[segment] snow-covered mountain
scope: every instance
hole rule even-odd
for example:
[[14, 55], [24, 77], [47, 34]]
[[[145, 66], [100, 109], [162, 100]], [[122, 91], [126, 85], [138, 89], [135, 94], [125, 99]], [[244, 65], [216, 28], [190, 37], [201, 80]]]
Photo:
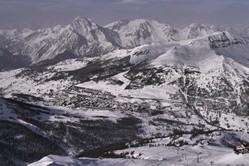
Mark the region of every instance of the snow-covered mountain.
[[8, 50], [12, 55], [21, 55], [30, 57], [32, 64], [38, 63], [42, 61], [49, 62], [46, 60], [57, 59], [56, 62], [63, 60], [77, 57], [94, 56], [94, 57], [102, 55], [117, 49], [132, 48], [146, 44], [150, 44], [160, 42], [169, 42], [173, 40], [182, 40], [191, 39], [207, 35], [213, 33], [215, 28], [199, 24], [191, 24], [183, 29], [175, 28], [168, 24], [159, 23], [158, 21], [142, 19], [138, 19], [130, 21], [126, 20], [114, 22], [104, 27], [100, 26], [88, 18], [78, 17], [68, 25], [64, 26], [59, 25], [54, 27], [35, 30], [25, 29], [21, 31], [15, 30], [4, 30], [0, 31], [0, 47]]
[[153, 20], [140, 19], [136, 19], [131, 21], [125, 20], [114, 22], [106, 26], [105, 27], [110, 29], [118, 33], [120, 37], [122, 47], [125, 48], [132, 48], [146, 44], [150, 44], [152, 43], [159, 42], [170, 41], [172, 37], [176, 32], [176, 30], [171, 26], [167, 24], [163, 24]]
[[179, 29], [177, 34], [174, 36], [175, 40], [193, 39], [196, 38], [209, 35], [210, 34], [215, 32], [215, 31], [214, 27], [208, 26], [201, 24], [193, 23], [189, 25], [188, 25], [182, 29]]
[[35, 31], [26, 29], [16, 35], [8, 36], [10, 43], [7, 47], [9, 51], [15, 54], [27, 55], [31, 58], [33, 63], [36, 63], [45, 60], [52, 59], [61, 54], [66, 53], [70, 54], [68, 58], [80, 57], [85, 56], [97, 56], [106, 53], [115, 49], [119, 48], [119, 44], [118, 35], [114, 32], [108, 29], [102, 27], [98, 25], [91, 20], [83, 17], [77, 17], [72, 23], [66, 26], [56, 26], [52, 28], [40, 29]]
[[[5, 31], [1, 36], [6, 39], [2, 46], [0, 56], [5, 59], [6, 64], [20, 61], [15, 57], [26, 54], [31, 58], [30, 63], [44, 62], [29, 67], [0, 72], [0, 138], [0, 165], [26, 165], [31, 162], [39, 161], [33, 164], [61, 164], [62, 160], [77, 164], [87, 163], [95, 165], [119, 163], [127, 164], [131, 163], [173, 165], [177, 162], [181, 165], [193, 165], [197, 163], [196, 154], [200, 154], [200, 165], [210, 165], [211, 161], [220, 165], [233, 164], [247, 164], [246, 155], [235, 155], [232, 148], [241, 142], [249, 142], [248, 126], [249, 92], [249, 59], [248, 55], [249, 49], [248, 38], [243, 34], [217, 30], [213, 27], [197, 24], [192, 24], [182, 29], [147, 20], [121, 21], [102, 27], [85, 18], [78, 17], [69, 25], [50, 28], [41, 30]], [[97, 160], [87, 158], [79, 159], [69, 157], [47, 156], [51, 154], [58, 155], [68, 155], [80, 157], [111, 157], [134, 158], [142, 160], [112, 159]], [[33, 146], [25, 146], [31, 142]]]

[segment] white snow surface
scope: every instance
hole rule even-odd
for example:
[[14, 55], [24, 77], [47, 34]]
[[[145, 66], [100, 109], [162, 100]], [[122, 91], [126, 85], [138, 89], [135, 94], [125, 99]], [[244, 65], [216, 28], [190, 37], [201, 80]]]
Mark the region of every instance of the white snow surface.
[[45, 157], [38, 161], [28, 165], [29, 166], [49, 166], [49, 164], [56, 164], [66, 166], [72, 166], [70, 165], [77, 166], [118, 166], [116, 165], [123, 166], [163, 166], [165, 163], [161, 161], [149, 160], [145, 160], [125, 159], [96, 159], [86, 158], [78, 159], [71, 157], [67, 157], [50, 155], [46, 157]]
[[213, 28], [210, 26], [205, 25], [196, 23], [192, 23], [188, 25], [182, 29], [181, 28], [178, 32], [174, 37], [175, 40], [180, 40], [193, 39], [199, 37], [205, 36], [211, 34], [215, 32], [214, 28]]
[[[75, 166], [83, 166], [81, 165], [88, 166], [121, 166], [187, 166], [185, 165], [194, 166], [210, 166], [211, 162], [215, 165], [219, 166], [236, 165], [249, 165], [249, 154], [239, 155], [236, 154], [230, 149], [213, 147], [209, 146], [207, 147], [192, 147], [181, 149], [169, 147], [160, 147], [140, 148], [134, 152], [134, 155], [139, 155], [135, 153], [140, 153], [142, 154], [141, 158], [147, 158], [145, 159], [101, 159], [83, 158], [77, 159], [73, 157], [59, 156], [50, 155], [45, 157], [38, 161], [28, 165], [29, 166], [47, 166], [50, 164], [56, 164], [66, 166], [74, 165]], [[198, 162], [197, 156], [199, 156], [199, 160]], [[132, 148], [131, 151], [134, 151]]]
[[[234, 85], [236, 85], [249, 75], [249, 69], [248, 67], [249, 63], [247, 59], [249, 50], [249, 46], [245, 44], [235, 45], [232, 44], [228, 47], [215, 49], [210, 48], [210, 37], [214, 40], [221, 40], [225, 35], [231, 44], [235, 40], [228, 32], [216, 32], [212, 34], [202, 37], [177, 42], [173, 41], [172, 42], [156, 43], [141, 46], [128, 50], [120, 50], [106, 55], [102, 58], [109, 58], [130, 56], [130, 63], [134, 64], [138, 64], [145, 61], [154, 66], [167, 66], [176, 67], [183, 70], [194, 67], [200, 73], [196, 80], [200, 87], [205, 87], [211, 82], [215, 83], [214, 78], [225, 77]], [[168, 82], [160, 86], [152, 87], [148, 86], [137, 90], [125, 90], [124, 88], [129, 84], [129, 80], [125, 79], [125, 72], [113, 77], [125, 83], [122, 86], [109, 84], [109, 81], [91, 81], [80, 84], [77, 86], [107, 91], [116, 95], [121, 94], [129, 95], [138, 97], [139, 96], [146, 96], [150, 98], [154, 97], [159, 98], [165, 96], [167, 100], [167, 96], [163, 95], [163, 90], [167, 92], [171, 91], [176, 92], [177, 89], [167, 84], [175, 80], [181, 76], [177, 73], [173, 73], [171, 79], [167, 78]]]
[[126, 20], [117, 21], [110, 24], [106, 26], [105, 27], [117, 32], [119, 34], [121, 42], [121, 45], [126, 48], [133, 48], [140, 45], [149, 44], [157, 42], [169, 41], [173, 35], [174, 35], [175, 31], [173, 27], [167, 24], [163, 24], [158, 22], [158, 21], [153, 20], [139, 19], [138, 19], [130, 21]]

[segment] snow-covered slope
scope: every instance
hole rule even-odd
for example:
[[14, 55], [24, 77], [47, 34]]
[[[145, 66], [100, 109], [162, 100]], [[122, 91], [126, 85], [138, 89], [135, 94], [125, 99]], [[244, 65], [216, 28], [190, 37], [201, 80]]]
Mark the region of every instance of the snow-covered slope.
[[110, 29], [118, 33], [120, 37], [122, 47], [127, 48], [132, 48], [146, 44], [149, 44], [157, 42], [170, 41], [172, 36], [176, 33], [176, 30], [171, 26], [167, 24], [163, 24], [153, 20], [138, 19], [130, 21], [126, 20], [123, 20], [115, 22], [114, 22], [106, 26], [105, 27]]
[[[215, 32], [215, 33], [198, 38], [181, 41], [175, 41], [149, 44], [134, 48], [135, 49], [114, 51], [103, 56], [98, 60], [90, 64], [88, 59], [78, 61], [72, 60], [67, 61], [64, 70], [58, 70], [63, 63], [49, 67], [45, 70], [41, 72], [37, 72], [29, 70], [20, 71], [17, 77], [12, 76], [11, 81], [5, 82], [5, 76], [9, 77], [8, 72], [0, 73], [2, 77], [2, 83], [3, 93], [8, 97], [14, 92], [28, 93], [35, 95], [44, 96], [44, 93], [49, 93], [48, 86], [56, 91], [60, 91], [64, 88], [76, 84], [82, 83], [81, 86], [89, 88], [107, 91], [116, 95], [133, 95], [137, 96], [142, 95], [154, 97], [159, 95], [153, 92], [162, 92], [162, 90], [168, 91], [174, 87], [174, 93], [180, 90], [182, 94], [181, 88], [185, 88], [185, 83], [189, 85], [189, 80], [191, 80], [194, 96], [202, 91], [208, 94], [210, 98], [213, 95], [217, 95], [215, 91], [227, 91], [221, 93], [229, 93], [232, 100], [236, 100], [238, 105], [241, 102], [240, 95], [246, 93], [245, 82], [249, 73], [248, 66], [248, 56], [249, 48], [247, 42], [240, 38], [235, 37], [227, 32]], [[113, 84], [112, 79], [123, 82], [122, 86], [115, 85], [116, 88], [112, 88]], [[65, 80], [61, 83], [57, 81], [58, 78]], [[169, 99], [169, 94], [163, 97], [165, 99]], [[28, 83], [29, 86], [24, 85], [24, 82]], [[76, 62], [82, 67], [77, 67]], [[37, 74], [33, 77], [30, 73]], [[65, 69], [70, 67], [71, 71]], [[33, 79], [28, 79], [31, 75]], [[154, 85], [164, 85], [162, 86], [152, 86]], [[38, 93], [36, 89], [40, 89]], [[186, 91], [183, 93], [191, 93]], [[23, 85], [23, 88], [18, 88]], [[137, 89], [134, 87], [141, 87]], [[106, 79], [110, 77], [110, 80]], [[29, 81], [25, 81], [27, 78]]]
[[117, 21], [105, 26], [105, 27], [117, 32], [119, 34], [121, 41], [122, 46], [126, 48], [133, 48], [136, 46], [140, 46], [145, 44], [149, 44], [158, 42], [162, 42], [176, 40], [178, 41], [183, 40], [194, 39], [199, 37], [203, 37], [218, 31], [220, 31], [220, 29], [215, 27], [216, 26], [209, 26], [201, 24], [193, 23], [185, 27], [181, 28], [172, 27], [171, 25], [167, 24], [160, 23], [154, 20], [138, 19], [130, 21], [129, 20], [125, 20]]
[[[159, 147], [150, 147], [132, 148], [129, 150], [134, 152], [132, 154], [137, 155], [138, 153], [147, 155], [147, 159], [98, 159], [84, 158], [78, 159], [73, 157], [59, 156], [50, 155], [45, 157], [38, 161], [28, 165], [29, 166], [47, 166], [51, 164], [58, 165], [63, 165], [68, 166], [72, 165], [79, 166], [83, 165], [86, 166], [109, 166], [113, 165], [126, 166], [171, 166], [181, 165], [182, 166], [186, 165], [197, 166], [210, 166], [210, 163], [221, 166], [230, 165], [248, 165], [249, 163], [248, 154], [244, 155], [237, 155], [233, 153], [230, 149], [224, 148], [218, 148], [214, 146], [190, 147], [190, 146], [184, 149], [182, 148], [158, 146]], [[157, 160], [153, 159], [157, 155], [160, 157]], [[197, 157], [199, 154], [199, 159]]]
[[174, 37], [175, 40], [193, 39], [198, 37], [202, 37], [215, 32], [214, 28], [201, 24], [193, 23], [191, 24], [190, 24], [183, 28], [178, 30], [178, 32]]
[[61, 165], [68, 166], [72, 165], [77, 166], [117, 166], [115, 165], [122, 166], [164, 166], [166, 163], [162, 161], [152, 160], [148, 160], [128, 159], [95, 159], [87, 158], [79, 159], [71, 157], [59, 156], [49, 155], [51, 156], [47, 156], [38, 161], [28, 165], [29, 166], [49, 166], [50, 164], [53, 165]]
[[33, 64], [44, 60], [51, 59], [55, 58], [58, 54], [62, 54], [67, 51], [70, 52], [72, 57], [69, 56], [68, 58], [87, 56], [95, 56], [106, 53], [110, 51], [119, 47], [118, 39], [118, 35], [110, 30], [99, 26], [91, 20], [83, 17], [77, 17], [72, 23], [66, 26], [56, 26], [52, 28], [42, 29], [35, 31], [26, 29], [17, 35], [13, 35], [10, 40], [11, 42], [8, 48], [12, 53], [16, 54], [27, 55], [31, 57]]

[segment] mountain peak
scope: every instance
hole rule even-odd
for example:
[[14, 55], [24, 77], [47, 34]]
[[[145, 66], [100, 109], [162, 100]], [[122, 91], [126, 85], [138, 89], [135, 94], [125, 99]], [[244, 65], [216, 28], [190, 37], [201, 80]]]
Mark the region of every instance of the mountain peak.
[[181, 30], [180, 31], [180, 35], [179, 33], [180, 39], [193, 39], [198, 37], [205, 36], [209, 34], [211, 34], [215, 31], [212, 28], [207, 26], [203, 24], [195, 23], [191, 23]]
[[211, 30], [211, 28], [206, 25], [197, 23], [192, 23], [190, 24], [184, 28], [184, 30], [191, 31], [205, 31], [206, 32]]
[[138, 27], [142, 25], [145, 25], [146, 24], [151, 26], [156, 25], [154, 26], [159, 25], [166, 25], [168, 24], [163, 24], [155, 20], [143, 19], [135, 19], [133, 20], [122, 20], [116, 21], [105, 26], [107, 28], [108, 28], [112, 30], [119, 30], [125, 26], [132, 27], [132, 26], [134, 27]]
[[[147, 22], [151, 22], [152, 20], [144, 19], [134, 19], [136, 20], [131, 20], [131, 22], [138, 23], [139, 24]], [[153, 21], [154, 21], [155, 20], [153, 20]]]
[[206, 27], [206, 25], [198, 23], [191, 23], [186, 27]]
[[154, 26], [152, 25], [161, 25], [159, 24], [164, 25], [168, 25], [166, 24], [160, 23], [160, 22], [156, 20], [144, 19], [133, 19], [135, 20], [130, 20], [129, 23], [135, 25], [139, 26], [140, 25], [146, 24]]
[[79, 16], [75, 18], [72, 22], [94, 22], [92, 20], [83, 16]]
[[120, 21], [116, 21], [105, 26], [107, 28], [111, 29], [112, 30], [116, 30], [120, 29], [124, 26], [128, 24], [129, 24], [130, 21], [128, 20], [118, 20]]
[[174, 28], [167, 24], [159, 23], [158, 21], [145, 19], [137, 19], [133, 20], [123, 20], [114, 22], [106, 26], [105, 27], [110, 29], [118, 33], [121, 40], [121, 45], [125, 48], [134, 48], [134, 47], [146, 44], [150, 44], [156, 42], [162, 42], [170, 40], [171, 36], [175, 33]]
[[70, 25], [73, 29], [77, 31], [80, 30], [85, 29], [86, 31], [90, 28], [91, 29], [95, 29], [99, 26], [90, 19], [86, 18], [82, 16], [79, 16], [75, 18]]

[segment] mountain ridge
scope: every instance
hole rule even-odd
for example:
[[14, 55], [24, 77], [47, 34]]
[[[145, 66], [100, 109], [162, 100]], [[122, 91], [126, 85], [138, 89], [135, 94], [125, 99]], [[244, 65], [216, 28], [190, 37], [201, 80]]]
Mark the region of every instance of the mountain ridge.
[[0, 43], [1, 47], [6, 49], [14, 55], [24, 55], [31, 58], [32, 64], [39, 63], [42, 61], [56, 58], [57, 54], [62, 54], [66, 52], [70, 52], [75, 55], [73, 57], [95, 56], [99, 56], [118, 49], [127, 49], [132, 48], [146, 44], [150, 44], [160, 42], [169, 42], [173, 40], [182, 40], [191, 39], [207, 35], [215, 32], [214, 28], [200, 24], [190, 24], [182, 29], [174, 27], [168, 24], [164, 24], [154, 20], [140, 19], [130, 20], [123, 20], [111, 23], [105, 26], [100, 26], [90, 19], [80, 16], [72, 21], [69, 25], [63, 26], [59, 25], [49, 28], [34, 30], [25, 29], [21, 31], [15, 30], [5, 30], [1, 31], [0, 36], [4, 37], [4, 42]]

